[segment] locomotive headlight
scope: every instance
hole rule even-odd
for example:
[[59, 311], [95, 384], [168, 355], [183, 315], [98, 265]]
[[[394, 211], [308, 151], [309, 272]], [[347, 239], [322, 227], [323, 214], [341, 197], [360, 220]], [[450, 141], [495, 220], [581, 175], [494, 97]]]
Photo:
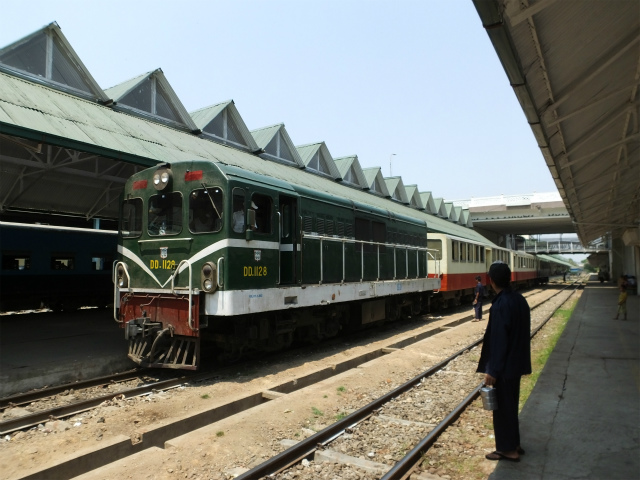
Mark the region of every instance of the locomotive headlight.
[[217, 286], [216, 273], [217, 273], [215, 264], [208, 262], [202, 266], [201, 273], [201, 282], [202, 290], [208, 293], [212, 293], [216, 290]]
[[123, 288], [127, 287], [128, 285], [127, 278], [124, 266], [122, 264], [118, 264], [117, 269], [117, 281], [118, 287]]
[[172, 179], [172, 171], [166, 167], [162, 167], [157, 170], [154, 174], [152, 180], [153, 185], [156, 190], [163, 190], [169, 187], [171, 183]]

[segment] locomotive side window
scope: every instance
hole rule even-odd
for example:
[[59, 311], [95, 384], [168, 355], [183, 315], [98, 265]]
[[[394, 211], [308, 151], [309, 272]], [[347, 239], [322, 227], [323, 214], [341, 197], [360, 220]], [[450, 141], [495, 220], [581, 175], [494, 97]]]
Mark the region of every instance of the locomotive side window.
[[255, 211], [256, 224], [253, 227], [256, 233], [263, 234], [268, 234], [272, 233], [272, 200], [270, 196], [259, 194], [253, 194], [250, 208]]
[[182, 197], [180, 193], [174, 192], [175, 193], [160, 194], [150, 197], [149, 204], [147, 232], [151, 236], [175, 235], [180, 233], [182, 229]]
[[459, 259], [459, 242], [454, 240], [452, 242], [451, 256], [452, 254], [452, 261], [458, 261]]
[[282, 209], [282, 238], [289, 238], [291, 233], [290, 229], [291, 215], [291, 211], [290, 206], [285, 204]]
[[232, 222], [232, 230], [236, 233], [244, 233], [246, 224], [245, 221], [245, 193], [243, 189], [239, 188], [234, 188], [232, 196], [232, 209], [233, 213]]
[[128, 199], [123, 201], [122, 206], [122, 215], [120, 221], [120, 232], [123, 237], [128, 238], [137, 237], [141, 235], [142, 229], [142, 199], [138, 198]]
[[2, 257], [2, 270], [30, 270], [30, 256], [23, 254], [4, 254]]
[[222, 227], [223, 201], [223, 193], [221, 189], [216, 187], [193, 190], [189, 196], [189, 228], [191, 232], [198, 233], [207, 233], [220, 231]]

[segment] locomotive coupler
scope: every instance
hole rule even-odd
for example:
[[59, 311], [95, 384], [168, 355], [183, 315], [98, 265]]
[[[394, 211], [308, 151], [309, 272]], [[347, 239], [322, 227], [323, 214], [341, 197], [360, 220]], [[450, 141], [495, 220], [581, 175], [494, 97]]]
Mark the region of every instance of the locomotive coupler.
[[133, 319], [127, 322], [125, 329], [125, 339], [132, 339], [138, 336], [145, 337], [153, 335], [162, 330], [163, 326], [161, 322], [152, 322], [146, 317]]

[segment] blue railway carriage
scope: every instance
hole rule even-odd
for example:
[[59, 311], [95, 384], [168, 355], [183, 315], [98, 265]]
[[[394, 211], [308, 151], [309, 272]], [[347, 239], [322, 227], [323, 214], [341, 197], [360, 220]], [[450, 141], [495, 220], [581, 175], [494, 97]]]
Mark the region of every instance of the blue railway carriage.
[[0, 311], [7, 311], [49, 308], [55, 311], [71, 311], [83, 306], [105, 307], [112, 304], [112, 269], [117, 250], [117, 232], [102, 230], [31, 224], [0, 222], [1, 273], [0, 298]]
[[401, 215], [406, 207], [384, 209], [366, 202], [370, 194], [327, 180], [324, 193], [302, 183], [314, 176], [274, 164], [272, 169], [292, 172], [288, 181], [226, 164], [201, 161], [179, 161], [150, 168], [134, 175], [125, 186], [121, 208], [119, 258], [115, 268], [115, 319], [122, 327], [129, 342], [129, 357], [142, 366], [195, 369], [199, 365], [201, 341], [219, 357], [234, 358], [248, 351], [275, 351], [297, 341], [315, 341], [336, 335], [339, 331], [400, 318], [403, 313], [416, 314], [426, 308], [432, 291], [440, 286], [440, 279], [427, 277], [427, 223], [418, 211], [415, 217]]

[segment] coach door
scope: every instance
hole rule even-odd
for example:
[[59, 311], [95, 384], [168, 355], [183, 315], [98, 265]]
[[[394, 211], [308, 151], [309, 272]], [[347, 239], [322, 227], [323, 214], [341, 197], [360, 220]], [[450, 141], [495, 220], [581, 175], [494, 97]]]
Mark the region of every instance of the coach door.
[[281, 195], [279, 199], [280, 233], [280, 285], [297, 284], [298, 274], [297, 267], [300, 253], [298, 250], [298, 245], [300, 240], [298, 230], [296, 226], [298, 214], [297, 207], [297, 199], [293, 197]]

